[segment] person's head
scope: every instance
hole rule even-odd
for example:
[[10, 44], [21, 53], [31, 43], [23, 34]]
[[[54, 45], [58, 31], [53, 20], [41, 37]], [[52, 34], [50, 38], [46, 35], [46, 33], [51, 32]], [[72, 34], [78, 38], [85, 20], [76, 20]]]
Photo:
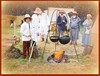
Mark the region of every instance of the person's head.
[[36, 15], [40, 15], [42, 12], [42, 10], [41, 9], [37, 7], [34, 12]]
[[86, 18], [87, 16], [87, 19], [91, 19], [92, 17], [92, 15], [91, 14], [87, 14]]
[[72, 18], [76, 18], [78, 14], [76, 11], [73, 11], [72, 14]]
[[60, 15], [64, 15], [65, 11], [64, 13], [64, 10], [61, 10], [59, 11]]
[[31, 18], [29, 14], [25, 14], [25, 16], [24, 21], [28, 23], [31, 21]]

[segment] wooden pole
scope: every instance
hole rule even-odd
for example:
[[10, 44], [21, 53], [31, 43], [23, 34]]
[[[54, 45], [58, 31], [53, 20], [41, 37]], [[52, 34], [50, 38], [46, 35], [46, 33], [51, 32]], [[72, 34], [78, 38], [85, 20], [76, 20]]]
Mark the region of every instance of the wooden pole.
[[16, 36], [16, 24], [14, 19], [14, 25], [13, 23], [14, 27], [14, 36]]

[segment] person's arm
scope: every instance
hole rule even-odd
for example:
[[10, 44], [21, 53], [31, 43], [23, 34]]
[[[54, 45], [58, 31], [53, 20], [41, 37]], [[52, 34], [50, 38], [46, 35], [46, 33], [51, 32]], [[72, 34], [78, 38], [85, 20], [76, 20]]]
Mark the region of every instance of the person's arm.
[[81, 22], [81, 19], [79, 17], [79, 22], [78, 27], [80, 31]]
[[82, 23], [83, 26], [87, 25], [86, 20]]
[[62, 23], [61, 20], [60, 16], [58, 16], [57, 20], [57, 24], [60, 25]]
[[47, 19], [47, 24], [49, 28], [50, 25], [50, 20], [48, 16], [46, 17]]
[[72, 21], [70, 17], [69, 29], [70, 30], [71, 29], [71, 25]]
[[67, 24], [67, 20], [65, 16], [64, 15], [64, 20], [65, 18], [64, 23]]
[[92, 19], [90, 22], [86, 21], [84, 22], [87, 24], [85, 24], [88, 30], [90, 30], [92, 27], [93, 23]]
[[65, 16], [65, 19], [66, 25], [68, 21], [67, 20]]

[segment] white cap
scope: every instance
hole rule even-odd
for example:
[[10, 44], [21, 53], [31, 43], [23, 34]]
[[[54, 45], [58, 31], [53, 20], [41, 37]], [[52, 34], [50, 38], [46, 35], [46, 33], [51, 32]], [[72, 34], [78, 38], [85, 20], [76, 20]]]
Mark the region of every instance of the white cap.
[[92, 15], [91, 14], [87, 14], [87, 17], [91, 17], [92, 19]]
[[79, 14], [75, 11], [72, 11], [72, 14]]

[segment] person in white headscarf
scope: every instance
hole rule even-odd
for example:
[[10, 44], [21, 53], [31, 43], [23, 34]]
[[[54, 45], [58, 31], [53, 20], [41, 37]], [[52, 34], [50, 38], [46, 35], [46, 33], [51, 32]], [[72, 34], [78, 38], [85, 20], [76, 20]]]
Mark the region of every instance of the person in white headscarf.
[[[50, 27], [50, 20], [48, 16], [48, 10], [44, 10], [44, 11], [41, 16], [41, 30], [42, 42], [44, 41], [44, 37], [47, 37], [48, 31]], [[47, 40], [48, 40], [48, 39], [47, 38]], [[48, 44], [48, 41], [47, 42]]]
[[32, 28], [34, 33], [32, 35], [32, 39], [37, 42], [38, 41], [40, 41], [41, 29], [41, 16], [42, 12], [40, 8], [36, 8], [33, 15], [32, 16], [32, 23], [33, 27]]
[[82, 40], [83, 46], [86, 45], [91, 45], [91, 29], [93, 25], [92, 16], [91, 14], [87, 14], [87, 18], [83, 23], [83, 35]]
[[93, 26], [92, 15], [91, 14], [87, 14], [87, 16], [85, 17], [87, 17], [85, 21], [83, 23], [83, 33], [82, 40], [82, 44], [84, 48], [83, 53], [84, 56], [91, 53], [93, 47], [91, 43], [91, 30]]

